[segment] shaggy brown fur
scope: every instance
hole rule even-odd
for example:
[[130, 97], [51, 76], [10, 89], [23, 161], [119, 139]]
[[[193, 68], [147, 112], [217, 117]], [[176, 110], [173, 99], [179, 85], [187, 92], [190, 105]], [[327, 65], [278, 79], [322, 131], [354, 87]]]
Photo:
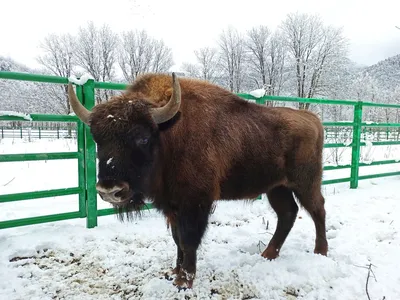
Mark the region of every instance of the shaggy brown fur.
[[[310, 214], [315, 224], [316, 236], [314, 253], [327, 255], [328, 246], [325, 235], [325, 218], [324, 199], [321, 193], [323, 129], [320, 119], [311, 112], [286, 108], [271, 108], [248, 102], [220, 87], [203, 81], [183, 78], [179, 79], [182, 93], [180, 110], [174, 118], [160, 125], [155, 124], [149, 112], [149, 108], [163, 106], [168, 102], [172, 92], [172, 76], [161, 74], [147, 74], [140, 77], [127, 89], [126, 93], [93, 109], [90, 125], [94, 139], [98, 145], [99, 161], [99, 185], [109, 188], [127, 182], [129, 187], [119, 193], [130, 201], [114, 206], [120, 209], [130, 211], [142, 205], [144, 197], [152, 200], [155, 207], [167, 217], [177, 248], [177, 263], [174, 272], [178, 274], [174, 284], [191, 287], [196, 271], [196, 252], [206, 228], [213, 201], [220, 199], [249, 199], [265, 192], [278, 217], [277, 228], [267, 248], [261, 255], [270, 260], [276, 258], [295, 221], [298, 210], [293, 194]], [[114, 162], [111, 167], [105, 163], [112, 157]]]

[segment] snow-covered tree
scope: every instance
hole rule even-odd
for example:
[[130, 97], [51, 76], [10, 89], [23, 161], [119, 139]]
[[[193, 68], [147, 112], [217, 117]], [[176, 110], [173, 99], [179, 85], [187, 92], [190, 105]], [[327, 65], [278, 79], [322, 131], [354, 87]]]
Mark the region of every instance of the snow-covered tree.
[[[0, 110], [5, 111], [13, 111], [25, 113], [53, 113], [57, 114], [62, 113], [66, 113], [65, 102], [61, 102], [56, 98], [51, 96], [48, 89], [55, 86], [50, 84], [23, 81], [0, 79]], [[40, 71], [31, 69], [11, 59], [2, 57], [0, 55], [0, 69], [3, 71], [19, 72], [36, 73]]]
[[162, 40], [157, 40], [149, 36], [145, 30], [139, 31], [130, 31], [122, 33], [122, 40], [119, 51], [119, 64], [125, 80], [130, 81], [134, 80], [138, 75], [147, 72], [166, 72], [173, 65], [172, 50], [168, 47], [165, 44]]
[[244, 87], [245, 78], [246, 70], [246, 56], [245, 39], [243, 35], [236, 29], [230, 26], [220, 34], [219, 41], [218, 41], [220, 49], [220, 64], [223, 71], [223, 77], [227, 78], [227, 85], [230, 91], [235, 92], [241, 92]]
[[[111, 81], [116, 79], [115, 74], [115, 68], [117, 57], [118, 39], [118, 35], [112, 31], [108, 25], [103, 25], [99, 27], [96, 27], [93, 22], [89, 22], [86, 27], [80, 27], [78, 32], [76, 50], [77, 61], [79, 65], [84, 71], [88, 73], [97, 81]], [[96, 90], [96, 96], [97, 102], [108, 99], [115, 92], [104, 90]]]
[[[45, 37], [44, 41], [39, 44], [44, 53], [38, 57], [37, 60], [49, 73], [56, 76], [67, 77], [67, 78], [74, 74], [77, 66], [76, 47], [76, 39], [70, 34], [61, 34], [59, 35], [52, 33]], [[70, 105], [67, 96], [67, 85], [47, 85], [42, 94], [46, 94], [50, 97], [56, 99], [56, 101], [62, 105], [64, 111], [62, 112], [69, 114], [71, 111]]]
[[196, 78], [202, 78], [201, 69], [200, 71], [200, 66], [196, 64], [184, 62], [181, 67], [182, 71], [184, 71], [189, 77]]
[[118, 35], [111, 30], [108, 25], [104, 25], [99, 28], [95, 26], [93, 22], [89, 22], [86, 27], [80, 27], [77, 39], [77, 46], [76, 48], [77, 60], [80, 66], [87, 72], [97, 81], [108, 81], [114, 79], [114, 69], [117, 56], [116, 54], [118, 43]]
[[[319, 16], [296, 13], [287, 15], [287, 17], [280, 26], [284, 35], [289, 52], [289, 56], [292, 68], [295, 75], [296, 89], [296, 96], [304, 98], [312, 98], [319, 94], [327, 73], [331, 68], [335, 68], [335, 64], [347, 56], [347, 42], [341, 29], [324, 25]], [[299, 108], [309, 109], [309, 104], [299, 103]]]
[[[287, 78], [287, 72], [285, 64], [285, 60], [287, 51], [284, 45], [283, 36], [278, 32], [273, 33], [265, 26], [260, 26], [258, 27], [254, 27], [247, 32], [247, 39], [246, 44], [248, 51], [248, 67], [255, 78], [254, 79], [258, 88], [264, 88], [267, 95], [280, 95], [283, 85]], [[272, 105], [274, 102], [268, 102], [267, 105]]]
[[51, 32], [44, 40], [40, 45], [44, 53], [37, 58], [38, 62], [42, 65], [54, 75], [64, 77], [69, 77], [72, 75], [77, 64], [76, 57], [76, 42], [74, 38], [71, 34], [62, 34], [58, 35]]
[[218, 49], [211, 47], [205, 47], [195, 50], [195, 54], [199, 68], [200, 73], [202, 79], [212, 82], [215, 82], [219, 72], [219, 61], [220, 57], [218, 55]]

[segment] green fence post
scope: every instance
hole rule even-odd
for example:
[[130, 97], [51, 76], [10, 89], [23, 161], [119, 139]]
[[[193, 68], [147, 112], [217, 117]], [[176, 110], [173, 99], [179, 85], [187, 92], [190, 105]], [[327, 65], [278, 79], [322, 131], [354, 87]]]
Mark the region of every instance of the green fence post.
[[[256, 98], [256, 104], [263, 105], [267, 104], [266, 103], [266, 100], [265, 95], [264, 97], [258, 98]], [[260, 195], [255, 199], [260, 200], [262, 199], [262, 194]]]
[[[89, 126], [85, 126], [85, 148], [86, 180], [86, 192], [87, 214], [87, 228], [92, 228], [97, 226], [97, 202], [96, 179], [96, 148], [95, 143], [91, 135]], [[84, 104], [87, 109], [90, 110], [94, 107], [95, 103], [95, 99], [94, 80], [90, 79], [83, 86], [83, 92]]]
[[[78, 157], [78, 183], [81, 190], [79, 194], [79, 211], [82, 218], [87, 216], [86, 209], [86, 190], [85, 167], [85, 132], [84, 123], [79, 120], [77, 124], [77, 135]], [[82, 86], [76, 85], [76, 93], [79, 100], [83, 103], [83, 93]]]
[[359, 173], [360, 154], [361, 146], [361, 130], [362, 116], [362, 112], [363, 104], [361, 100], [354, 106], [354, 118], [353, 123], [354, 121], [353, 132], [352, 150], [351, 169], [351, 173], [350, 188], [354, 189], [358, 187]]

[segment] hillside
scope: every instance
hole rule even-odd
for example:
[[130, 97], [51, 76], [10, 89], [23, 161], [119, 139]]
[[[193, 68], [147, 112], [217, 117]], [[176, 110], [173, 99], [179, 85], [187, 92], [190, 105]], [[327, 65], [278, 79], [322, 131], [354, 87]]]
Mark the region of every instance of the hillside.
[[[60, 87], [56, 85], [19, 81], [0, 79], [0, 111], [14, 111], [26, 113], [65, 113], [65, 105], [62, 96]], [[39, 70], [31, 69], [11, 59], [0, 56], [0, 71], [26, 72], [31, 73], [41, 73]]]
[[0, 56], [0, 71], [6, 71], [25, 72], [32, 72], [33, 70], [17, 62], [10, 58], [7, 58]]
[[381, 61], [374, 65], [368, 67], [363, 71], [366, 72], [376, 80], [380, 87], [380, 89], [394, 92], [396, 88], [400, 88], [400, 53], [399, 55], [393, 56]]

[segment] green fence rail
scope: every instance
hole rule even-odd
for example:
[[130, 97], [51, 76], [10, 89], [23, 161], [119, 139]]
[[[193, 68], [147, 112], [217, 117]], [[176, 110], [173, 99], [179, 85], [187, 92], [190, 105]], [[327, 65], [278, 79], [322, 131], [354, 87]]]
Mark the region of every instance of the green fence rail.
[[[65, 115], [31, 114], [29, 119], [19, 116], [8, 115], [0, 117], [0, 121], [20, 121], [27, 122], [31, 121], [52, 122], [76, 122], [77, 150], [73, 152], [44, 153], [10, 154], [0, 155], [0, 162], [9, 162], [43, 160], [72, 159], [78, 159], [78, 181], [76, 187], [4, 195], [0, 195], [0, 203], [33, 199], [70, 195], [79, 195], [78, 211], [5, 221], [0, 222], [0, 229], [79, 218], [86, 218], [86, 228], [92, 228], [97, 226], [97, 217], [114, 214], [114, 209], [97, 209], [97, 195], [95, 187], [96, 181], [96, 146], [91, 136], [89, 128], [74, 116]], [[350, 169], [350, 177], [322, 181], [324, 185], [331, 184], [349, 182], [352, 189], [357, 188], [359, 180], [390, 176], [400, 175], [400, 172], [389, 172], [359, 176], [360, 167], [364, 167], [400, 163], [400, 161], [392, 160], [376, 161], [370, 164], [360, 163], [360, 150], [366, 144], [360, 140], [363, 128], [379, 127], [400, 128], [400, 123], [366, 123], [362, 121], [364, 107], [375, 107], [400, 109], [400, 105], [392, 104], [381, 104], [358, 101], [344, 100], [309, 99], [289, 97], [267, 96], [256, 98], [248, 94], [237, 94], [242, 98], [254, 101], [259, 104], [263, 105], [268, 101], [276, 101], [295, 102], [328, 105], [346, 105], [354, 108], [353, 122], [323, 122], [324, 126], [335, 127], [352, 127], [352, 140], [351, 144], [337, 143], [328, 143], [323, 146], [327, 148], [351, 147], [352, 155], [350, 165], [330, 166], [325, 166], [324, 170]], [[87, 109], [91, 109], [95, 104], [95, 89], [126, 90], [127, 84], [88, 81], [82, 85], [76, 85], [76, 93], [78, 98]], [[68, 84], [68, 78], [53, 76], [0, 71], [0, 79], [40, 82], [55, 84]], [[375, 141], [373, 145], [400, 145], [400, 141]], [[153, 208], [150, 204], [148, 208]]]
[[[31, 141], [33, 140], [48, 139], [77, 139], [75, 126], [60, 126], [59, 122], [53, 127], [37, 126], [33, 123], [29, 124], [19, 124], [23, 122], [1, 121], [0, 122], [13, 122], [5, 126], [0, 126], [0, 139], [23, 139]], [[367, 138], [367, 136], [371, 136], [378, 141], [383, 140], [387, 141], [391, 140], [396, 141], [400, 140], [400, 127], [389, 127], [381, 126], [383, 127], [374, 126], [367, 128], [363, 127], [362, 133], [362, 137]], [[325, 133], [325, 139], [340, 139], [341, 135], [345, 133], [352, 132], [352, 127], [349, 127], [346, 131], [337, 127], [329, 126], [329, 122], [324, 122], [327, 124], [324, 129]]]

